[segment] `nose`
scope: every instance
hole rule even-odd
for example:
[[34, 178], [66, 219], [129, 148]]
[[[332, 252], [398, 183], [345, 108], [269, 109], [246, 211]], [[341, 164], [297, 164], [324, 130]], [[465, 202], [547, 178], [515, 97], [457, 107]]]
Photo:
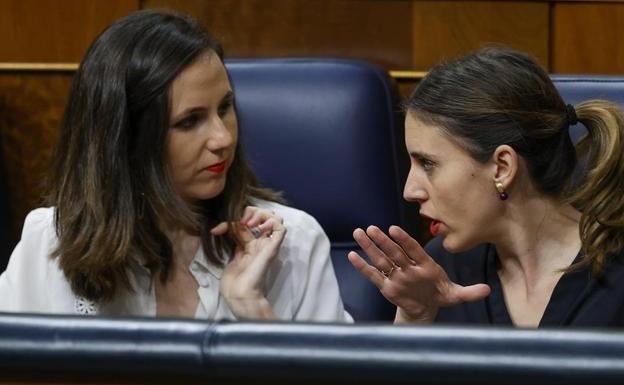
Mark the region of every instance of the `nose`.
[[423, 182], [423, 177], [422, 172], [412, 165], [411, 167], [405, 183], [403, 194], [404, 199], [409, 202], [416, 202], [420, 204], [424, 202], [429, 198], [428, 193]]
[[227, 148], [233, 145], [235, 140], [235, 135], [232, 129], [228, 128], [220, 117], [217, 116], [213, 118], [211, 123], [208, 128], [208, 136], [206, 142], [206, 147], [211, 151], [217, 151], [222, 149]]

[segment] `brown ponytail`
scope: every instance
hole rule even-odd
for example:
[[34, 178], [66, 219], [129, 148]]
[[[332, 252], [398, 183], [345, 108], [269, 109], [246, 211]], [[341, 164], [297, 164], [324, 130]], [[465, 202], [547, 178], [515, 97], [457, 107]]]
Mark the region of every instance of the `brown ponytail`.
[[578, 156], [589, 165], [583, 182], [570, 198], [570, 202], [582, 212], [580, 223], [580, 233], [584, 258], [576, 267], [589, 266], [594, 274], [600, 274], [608, 257], [624, 251], [624, 116], [615, 103], [599, 100], [591, 100], [579, 104], [576, 108], [577, 119], [587, 127], [588, 133], [577, 145]]

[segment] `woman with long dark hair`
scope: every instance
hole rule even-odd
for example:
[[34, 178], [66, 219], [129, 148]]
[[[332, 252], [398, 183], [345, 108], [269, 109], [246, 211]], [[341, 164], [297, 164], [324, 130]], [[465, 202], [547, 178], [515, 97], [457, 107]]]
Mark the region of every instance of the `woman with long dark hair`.
[[182, 15], [157, 11], [140, 11], [116, 21], [93, 42], [74, 77], [49, 178], [48, 208], [35, 209], [26, 219], [21, 241], [13, 253], [6, 272], [0, 277], [0, 310], [58, 313], [184, 316], [203, 318], [236, 318], [347, 321], [329, 256], [329, 241], [316, 221], [306, 213], [281, 205], [279, 195], [259, 186], [241, 151], [232, 89], [222, 59], [222, 47], [194, 20]]
[[[486, 48], [456, 60], [435, 66], [418, 86], [407, 102], [405, 141], [411, 160], [411, 169], [404, 188], [404, 199], [420, 204], [420, 214], [431, 221], [430, 231], [435, 237], [424, 249], [404, 231], [394, 226], [385, 234], [375, 226], [354, 231], [354, 237], [373, 261], [370, 265], [353, 252], [348, 255], [352, 264], [375, 284], [388, 299], [397, 305], [396, 321], [470, 323], [528, 326], [624, 326], [624, 134], [624, 117], [616, 105], [607, 101], [591, 100], [572, 106], [564, 102], [549, 77], [533, 58], [523, 53], [503, 48]], [[569, 127], [581, 122], [587, 129], [587, 134], [575, 147], [569, 135]]]

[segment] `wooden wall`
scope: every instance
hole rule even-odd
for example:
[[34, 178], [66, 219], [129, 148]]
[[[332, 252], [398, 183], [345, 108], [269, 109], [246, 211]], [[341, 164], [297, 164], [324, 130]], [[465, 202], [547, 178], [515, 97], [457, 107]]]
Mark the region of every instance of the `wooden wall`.
[[[16, 241], [26, 213], [41, 202], [41, 183], [55, 138], [71, 76], [71, 71], [26, 71], [19, 63], [76, 63], [99, 32], [117, 18], [134, 10], [145, 8], [171, 8], [186, 12], [201, 20], [224, 44], [228, 57], [326, 56], [360, 59], [374, 62], [388, 70], [401, 71], [411, 70], [424, 71], [439, 60], [455, 56], [489, 43], [501, 43], [532, 53], [551, 72], [624, 74], [624, 1], [509, 1], [325, 0], [0, 0], [0, 143], [10, 197], [13, 222], [11, 237]], [[409, 76], [399, 79], [403, 94], [407, 92], [418, 79]]]
[[[0, 167], [4, 165], [5, 183], [8, 189], [9, 213], [12, 224], [9, 235], [13, 243], [18, 239], [25, 215], [32, 209], [40, 205], [42, 200], [42, 184], [64, 107], [72, 72], [7, 70], [0, 67], [0, 154], [3, 158]], [[0, 64], [40, 62], [38, 63], [78, 62], [94, 38], [114, 20], [139, 8], [139, 0], [0, 0]], [[2, 264], [2, 256], [0, 256], [0, 271]]]

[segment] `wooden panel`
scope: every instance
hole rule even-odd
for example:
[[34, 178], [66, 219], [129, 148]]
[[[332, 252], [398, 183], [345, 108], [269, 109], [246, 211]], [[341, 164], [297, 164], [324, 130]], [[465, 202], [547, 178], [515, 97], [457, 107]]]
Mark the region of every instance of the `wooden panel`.
[[411, 69], [411, 1], [395, 1], [355, 0], [343, 1], [321, 0], [211, 0], [145, 0], [142, 5], [147, 8], [158, 7], [167, 7], [185, 12], [199, 19], [223, 44], [228, 57], [324, 56], [362, 59], [377, 63], [388, 69]]
[[42, 182], [48, 166], [52, 149], [57, 137], [58, 128], [63, 112], [71, 78], [70, 74], [13, 74], [5, 73], [0, 75], [0, 142], [4, 156], [6, 176], [10, 206], [10, 214], [14, 221], [10, 237], [14, 241], [18, 238], [26, 214], [34, 208], [40, 206], [42, 195]]
[[624, 3], [596, 3], [592, 4], [574, 3], [556, 3], [553, 9], [552, 71], [559, 73], [583, 73], [624, 74]]
[[413, 61], [415, 70], [425, 70], [440, 61], [460, 55], [490, 43], [498, 43], [531, 53], [538, 58], [543, 65], [548, 67], [549, 16], [549, 4], [545, 2], [499, 1], [414, 1], [413, 6]]
[[92, 40], [106, 27], [117, 18], [139, 8], [139, 0], [0, 0], [0, 62], [75, 62], [79, 61]]

